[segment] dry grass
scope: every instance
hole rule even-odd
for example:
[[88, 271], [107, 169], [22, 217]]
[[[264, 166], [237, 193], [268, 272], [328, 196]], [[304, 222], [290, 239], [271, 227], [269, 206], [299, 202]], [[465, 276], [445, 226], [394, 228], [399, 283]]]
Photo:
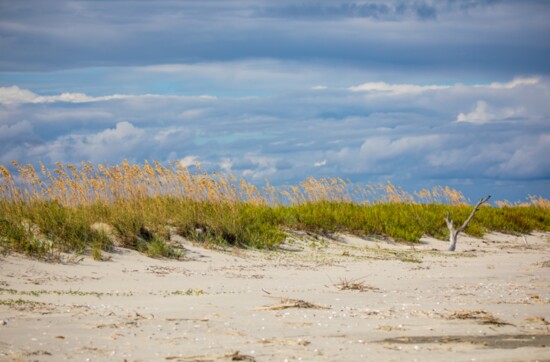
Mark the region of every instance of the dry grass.
[[546, 326], [550, 325], [550, 321], [549, 323], [544, 317], [536, 316], [538, 317], [529, 317], [524, 320], [530, 323], [542, 324]]
[[[261, 189], [243, 179], [238, 179], [232, 175], [204, 172], [197, 163], [198, 172], [192, 173], [178, 162], [164, 166], [158, 162], [151, 163], [146, 162], [142, 165], [132, 164], [126, 161], [114, 166], [82, 162], [78, 167], [71, 164], [56, 163], [56, 167], [52, 171], [39, 162], [40, 173], [32, 164], [21, 165], [14, 161], [11, 166], [18, 172], [14, 177], [5, 165], [0, 165], [0, 196], [18, 203], [36, 201], [55, 200], [64, 205], [89, 205], [101, 202], [114, 202], [118, 200], [137, 200], [162, 196], [181, 197], [199, 201], [207, 201], [219, 203], [246, 201], [255, 204], [284, 205], [295, 205], [327, 201], [332, 202], [354, 202], [360, 204], [387, 203], [441, 203], [451, 205], [467, 205], [467, 200], [460, 191], [447, 187], [438, 186], [411, 194], [389, 182], [376, 184], [368, 183], [363, 185], [339, 178], [309, 178], [297, 185], [274, 187], [267, 182]], [[533, 204], [549, 206], [548, 200], [532, 197]]]
[[311, 309], [330, 309], [332, 308], [313, 303], [298, 299], [283, 298], [279, 298], [281, 303], [274, 305], [254, 308], [257, 310], [265, 311], [266, 310], [280, 310], [292, 308]]
[[378, 288], [366, 285], [361, 279], [356, 279], [350, 280], [343, 278], [341, 279], [340, 279], [338, 283], [334, 284], [334, 286], [338, 288], [340, 290], [357, 290], [362, 292], [367, 291], [380, 291], [380, 289]]
[[499, 326], [511, 325], [513, 324], [508, 323], [497, 318], [491, 314], [485, 311], [481, 310], [458, 310], [453, 313], [446, 318], [449, 319], [460, 319], [464, 320], [466, 319], [471, 320], [475, 320], [482, 324], [487, 324]]
[[[204, 172], [198, 164], [195, 173], [178, 163], [165, 165], [155, 162], [138, 165], [125, 162], [112, 166], [82, 162], [79, 166], [57, 163], [53, 169], [38, 165], [14, 163], [8, 167], [0, 164], [0, 252], [15, 251], [59, 261], [63, 252], [87, 253], [97, 260], [107, 260], [103, 252], [109, 252], [113, 246], [133, 248], [153, 257], [181, 258], [183, 253], [171, 244], [169, 227], [182, 236], [209, 245], [231, 245], [243, 247], [276, 248], [287, 236], [286, 230], [297, 230], [326, 235], [337, 232], [347, 232], [358, 235], [382, 235], [398, 240], [416, 242], [424, 235], [445, 239], [449, 235], [442, 218], [448, 211], [457, 222], [469, 215], [471, 209], [461, 191], [440, 186], [411, 193], [389, 182], [381, 184], [360, 184], [338, 178], [309, 178], [299, 184], [275, 187], [266, 182], [263, 188], [233, 176]], [[465, 232], [479, 237], [489, 230], [513, 233], [525, 233], [534, 230], [550, 230], [550, 200], [532, 196], [528, 207], [509, 205], [501, 208], [485, 207], [480, 210]]]
[[257, 360], [253, 356], [242, 354], [238, 351], [234, 352], [219, 355], [201, 355], [185, 357], [173, 356], [164, 357], [168, 361], [187, 362], [219, 362], [240, 361], [244, 361], [253, 362]]

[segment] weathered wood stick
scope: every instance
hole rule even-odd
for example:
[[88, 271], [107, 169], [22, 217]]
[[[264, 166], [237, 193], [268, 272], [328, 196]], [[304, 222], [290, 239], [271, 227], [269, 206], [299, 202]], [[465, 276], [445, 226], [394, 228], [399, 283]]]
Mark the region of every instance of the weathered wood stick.
[[471, 213], [464, 223], [457, 229], [454, 228], [454, 221], [450, 219], [450, 215], [448, 211], [446, 218], [445, 216], [445, 221], [450, 231], [450, 244], [449, 251], [455, 251], [456, 247], [457, 239], [459, 233], [465, 230], [467, 226], [474, 216], [477, 211], [481, 205], [489, 200], [491, 196], [490, 195], [485, 198], [481, 198], [475, 206]]

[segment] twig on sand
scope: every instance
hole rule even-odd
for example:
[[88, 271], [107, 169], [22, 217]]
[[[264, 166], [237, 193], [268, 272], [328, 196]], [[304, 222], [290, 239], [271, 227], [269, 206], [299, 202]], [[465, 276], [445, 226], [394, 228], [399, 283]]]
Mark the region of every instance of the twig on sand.
[[255, 358], [249, 355], [239, 354], [241, 352], [237, 351], [232, 353], [227, 353], [223, 355], [215, 356], [205, 356], [207, 355], [199, 356], [191, 356], [187, 357], [171, 356], [165, 357], [165, 360], [171, 361], [186, 362], [214, 362], [237, 361], [242, 361], [255, 362], [256, 360]]
[[481, 310], [458, 310], [453, 313], [446, 318], [449, 319], [468, 319], [475, 320], [483, 324], [489, 324], [499, 326], [510, 325], [514, 325], [509, 323], [495, 317], [491, 314], [485, 311]]
[[371, 291], [380, 291], [380, 289], [375, 287], [369, 286], [364, 283], [365, 282], [361, 280], [362, 278], [347, 280], [349, 279], [342, 278], [344, 279], [340, 279], [338, 283], [334, 284], [334, 286], [338, 288], [340, 290], [348, 290]]
[[279, 298], [281, 303], [269, 306], [259, 307], [255, 308], [255, 310], [281, 310], [291, 308], [314, 309], [331, 309], [331, 308], [302, 300], [298, 299], [283, 298]]

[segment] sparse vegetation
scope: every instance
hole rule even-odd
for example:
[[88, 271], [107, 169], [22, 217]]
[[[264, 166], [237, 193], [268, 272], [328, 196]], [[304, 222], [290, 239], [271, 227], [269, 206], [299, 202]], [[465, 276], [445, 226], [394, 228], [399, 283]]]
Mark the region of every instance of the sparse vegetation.
[[359, 279], [355, 279], [351, 280], [345, 278], [341, 278], [338, 283], [334, 284], [334, 286], [340, 290], [357, 290], [362, 292], [365, 291], [380, 291], [380, 289], [375, 287], [370, 286], [365, 284], [363, 280]]
[[453, 313], [446, 318], [449, 319], [470, 319], [478, 321], [481, 324], [487, 324], [499, 326], [512, 325], [512, 324], [505, 322], [489, 313], [483, 310], [458, 310]]
[[[275, 187], [268, 184], [261, 188], [234, 177], [202, 172], [193, 173], [179, 164], [164, 166], [158, 163], [139, 165], [124, 162], [114, 166], [95, 165], [84, 163], [78, 167], [60, 164], [52, 170], [40, 165], [40, 173], [31, 165], [12, 164], [15, 172], [11, 173], [6, 166], [0, 165], [0, 247], [3, 252], [14, 251], [37, 257], [54, 256], [64, 252], [90, 253], [94, 259], [104, 260], [103, 251], [109, 252], [114, 245], [135, 249], [154, 257], [180, 258], [183, 252], [170, 243], [169, 227], [185, 237], [202, 243], [261, 248], [275, 248], [286, 238], [285, 230], [297, 230], [324, 235], [340, 232], [388, 237], [400, 241], [417, 242], [424, 234], [446, 240], [449, 234], [443, 219], [447, 213], [457, 222], [465, 221], [472, 209], [459, 191], [443, 186], [410, 194], [390, 183], [358, 185], [338, 178], [308, 179], [298, 185]], [[534, 230], [548, 231], [550, 227], [550, 201], [532, 195], [529, 204], [513, 205], [507, 202], [496, 203], [501, 207], [482, 207], [464, 232], [474, 236], [482, 236], [485, 232], [528, 233]]]
[[69, 290], [31, 290], [27, 291], [23, 290], [18, 290], [7, 288], [0, 287], [0, 294], [23, 295], [35, 296], [36, 297], [43, 295], [61, 295], [84, 296], [94, 296], [98, 298], [105, 296], [130, 296], [133, 294], [130, 292], [99, 292], [91, 291]]

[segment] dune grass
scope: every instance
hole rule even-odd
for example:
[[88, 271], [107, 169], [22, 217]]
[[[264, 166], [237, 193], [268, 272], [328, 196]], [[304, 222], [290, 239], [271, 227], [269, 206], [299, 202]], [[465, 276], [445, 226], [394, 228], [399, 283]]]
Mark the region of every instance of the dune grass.
[[[439, 187], [410, 194], [390, 183], [360, 185], [339, 179], [308, 179], [298, 185], [275, 187], [268, 184], [261, 189], [243, 180], [200, 171], [193, 173], [179, 164], [164, 166], [158, 163], [137, 165], [125, 162], [113, 166], [82, 164], [78, 166], [58, 164], [52, 171], [41, 165], [39, 174], [32, 165], [13, 164], [15, 171], [12, 175], [6, 166], [0, 165], [0, 247], [4, 253], [14, 251], [37, 257], [54, 256], [64, 252], [90, 253], [95, 260], [104, 260], [102, 251], [110, 251], [114, 245], [135, 249], [153, 257], [179, 258], [183, 254], [169, 242], [171, 231], [190, 239], [205, 243], [260, 248], [275, 248], [286, 239], [285, 230], [299, 230], [321, 234], [347, 232], [362, 236], [377, 235], [407, 242], [418, 242], [423, 235], [444, 239], [449, 238], [444, 218], [448, 211], [456, 222], [465, 221], [472, 208], [459, 191], [445, 187]], [[550, 227], [550, 201], [539, 197], [531, 197], [531, 203], [519, 205], [500, 202], [498, 207], [482, 207], [465, 232], [479, 237], [490, 230], [508, 233], [528, 233], [534, 230], [548, 231]], [[92, 228], [93, 223], [104, 223], [112, 229], [108, 232]]]

